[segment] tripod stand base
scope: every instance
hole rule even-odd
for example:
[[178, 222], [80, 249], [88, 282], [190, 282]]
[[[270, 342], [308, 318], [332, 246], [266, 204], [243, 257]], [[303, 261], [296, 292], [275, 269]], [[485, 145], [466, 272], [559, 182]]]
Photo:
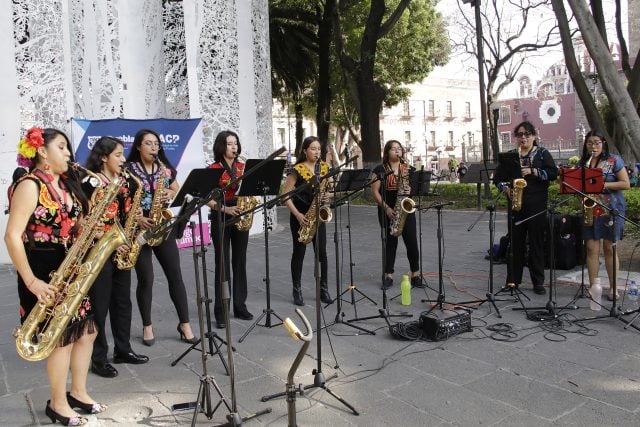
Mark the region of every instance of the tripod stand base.
[[380, 308], [378, 315], [369, 316], [360, 318], [356, 318], [347, 320], [347, 322], [351, 322], [367, 320], [379, 318], [385, 319], [386, 323], [390, 325], [389, 318], [396, 317], [413, 317], [413, 315], [408, 313], [400, 313], [392, 314], [388, 309]]
[[[314, 383], [297, 388], [295, 392], [300, 394], [302, 396], [305, 390], [308, 390], [314, 388], [321, 388], [345, 406], [351, 410], [354, 415], [359, 415], [359, 412], [354, 407], [341, 397], [336, 394], [326, 386], [325, 382], [338, 377], [337, 372], [325, 380], [323, 372], [319, 372], [314, 369]], [[280, 397], [287, 396], [287, 391], [265, 396], [260, 399], [264, 402]]]
[[[226, 341], [214, 332], [208, 332], [203, 335], [209, 340], [209, 349], [211, 350], [206, 353], [212, 355], [217, 354], [219, 357], [225, 369], [226, 374], [229, 375], [229, 369], [226, 361], [221, 351], [222, 345], [228, 345]], [[199, 347], [202, 341], [200, 337], [196, 342], [192, 344], [179, 356], [175, 360], [171, 362], [170, 366], [174, 366], [192, 350], [201, 351]], [[237, 350], [232, 347], [233, 352]], [[212, 349], [215, 348], [215, 351]]]
[[353, 324], [352, 325], [351, 320], [345, 320], [342, 318], [346, 315], [342, 312], [337, 314], [336, 315], [336, 316], [333, 323], [332, 324], [323, 326], [322, 329], [323, 329], [327, 328], [336, 324], [342, 324], [353, 328], [361, 331], [367, 334], [374, 335], [376, 335], [375, 331], [370, 330]]
[[[271, 328], [277, 326], [282, 325], [283, 320], [272, 308], [264, 309], [262, 313], [254, 322], [245, 332], [239, 339], [238, 342], [241, 343], [256, 326], [266, 327], [267, 328]], [[271, 316], [275, 316], [280, 322], [272, 323]], [[258, 323], [266, 317], [264, 324]]]

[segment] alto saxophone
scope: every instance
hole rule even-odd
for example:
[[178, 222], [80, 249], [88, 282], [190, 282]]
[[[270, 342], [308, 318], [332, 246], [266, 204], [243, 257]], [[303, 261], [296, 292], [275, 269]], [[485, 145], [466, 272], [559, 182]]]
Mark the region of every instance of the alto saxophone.
[[[30, 361], [39, 361], [49, 356], [58, 344], [62, 334], [106, 262], [116, 248], [128, 242], [118, 221], [98, 240], [94, 242], [97, 233], [102, 229], [101, 224], [105, 222], [105, 214], [116, 197], [122, 184], [121, 178], [117, 178], [107, 185], [96, 188], [91, 198], [92, 208], [85, 220], [80, 234], [67, 253], [59, 268], [52, 274], [49, 284], [56, 288], [55, 297], [48, 302], [40, 302], [32, 309], [24, 323], [17, 330], [15, 335], [17, 353], [24, 359]], [[72, 164], [73, 169], [80, 169], [97, 179], [96, 175], [76, 164]], [[43, 325], [39, 332], [39, 325]]]
[[[154, 226], [156, 226], [164, 220], [174, 217], [172, 211], [167, 208], [167, 204], [164, 200], [165, 192], [166, 192], [165, 185], [166, 174], [167, 168], [162, 162], [158, 162], [160, 167], [161, 172], [155, 190], [149, 217], [153, 220]], [[150, 238], [147, 242], [150, 247], [159, 246], [164, 241], [172, 229], [168, 229], [167, 232], [157, 237]]]
[[143, 190], [141, 181], [135, 175], [125, 168], [123, 171], [123, 175], [134, 181], [137, 186], [124, 226], [124, 232], [131, 245], [128, 251], [115, 254], [113, 260], [116, 264], [118, 269], [123, 270], [131, 270], [135, 265], [142, 246], [138, 241], [139, 234], [144, 233], [137, 224], [136, 217], [140, 208], [141, 201], [141, 197]]
[[[242, 217], [233, 225], [240, 231], [247, 231], [251, 228], [253, 220], [253, 210], [260, 202], [257, 196], [241, 196], [237, 197], [237, 201], [236, 206], [243, 212], [240, 216]], [[252, 212], [243, 213], [247, 211], [251, 211]]]
[[520, 211], [522, 209], [523, 195], [524, 188], [527, 186], [526, 180], [522, 178], [518, 178], [513, 180], [513, 187], [511, 190], [511, 194], [512, 210], [516, 212]]
[[[329, 205], [324, 204], [317, 208], [318, 198], [322, 204], [328, 183], [328, 179], [324, 179], [320, 185], [320, 192], [313, 200], [305, 216], [305, 224], [301, 225], [298, 232], [298, 241], [302, 243], [307, 244], [312, 241], [317, 231], [318, 225], [318, 221], [325, 222], [330, 222], [332, 219], [332, 213]], [[316, 215], [316, 210], [318, 210], [317, 218]]]
[[398, 192], [396, 202], [394, 209], [395, 216], [390, 225], [390, 235], [397, 237], [402, 234], [406, 220], [409, 214], [414, 213], [416, 204], [414, 200], [409, 197], [410, 191], [410, 185], [408, 171], [400, 175], [401, 184], [402, 188], [398, 187]]

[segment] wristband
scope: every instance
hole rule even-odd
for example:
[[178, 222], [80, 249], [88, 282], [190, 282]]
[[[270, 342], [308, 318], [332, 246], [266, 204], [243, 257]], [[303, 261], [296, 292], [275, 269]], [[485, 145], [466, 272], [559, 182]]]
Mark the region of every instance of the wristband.
[[27, 288], [27, 289], [31, 289], [31, 288], [37, 279], [38, 278], [34, 276], [34, 277], [30, 282], [29, 284], [25, 284]]

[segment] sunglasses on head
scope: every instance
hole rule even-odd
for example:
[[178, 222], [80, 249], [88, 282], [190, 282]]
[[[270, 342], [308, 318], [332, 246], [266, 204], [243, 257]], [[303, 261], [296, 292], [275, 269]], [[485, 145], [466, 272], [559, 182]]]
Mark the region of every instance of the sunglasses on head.
[[515, 134], [515, 136], [520, 138], [525, 137], [529, 137], [533, 134], [529, 132], [519, 132]]

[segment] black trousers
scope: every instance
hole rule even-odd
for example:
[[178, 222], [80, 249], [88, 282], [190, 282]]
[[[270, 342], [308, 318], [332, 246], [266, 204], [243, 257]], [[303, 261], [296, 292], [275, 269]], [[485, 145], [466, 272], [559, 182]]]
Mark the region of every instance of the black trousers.
[[[292, 282], [294, 286], [301, 284], [301, 279], [305, 253], [307, 245], [303, 244], [298, 241], [298, 232], [301, 225], [294, 215], [290, 215], [290, 227], [293, 244], [293, 251], [291, 261], [291, 266]], [[328, 269], [326, 245], [326, 223], [320, 222], [317, 230], [319, 241], [319, 248], [316, 247], [316, 239], [312, 239], [314, 251], [319, 251], [320, 273], [320, 280], [321, 284], [327, 284], [328, 273]]]
[[111, 257], [105, 264], [89, 292], [94, 312], [94, 320], [99, 329], [93, 348], [92, 361], [106, 364], [108, 356], [108, 346], [106, 334], [106, 318], [109, 313], [111, 328], [114, 340], [114, 352], [123, 354], [132, 351], [130, 344], [130, 333], [132, 313], [132, 305], [130, 293], [131, 283], [131, 270], [118, 270]]
[[[224, 228], [223, 243], [223, 251], [225, 271], [225, 278], [230, 287], [229, 291], [233, 304], [233, 308], [235, 313], [246, 311], [247, 288], [246, 255], [249, 235], [249, 231], [239, 231], [233, 224]], [[215, 253], [215, 292], [214, 313], [216, 320], [224, 322], [221, 290], [220, 283], [221, 274], [220, 257], [220, 245], [219, 234], [220, 226], [217, 214], [211, 216], [211, 237], [214, 245]], [[234, 217], [223, 215], [223, 221]]]
[[545, 232], [547, 225], [547, 218], [546, 214], [542, 214], [530, 219], [519, 225], [515, 225], [516, 222], [529, 217], [540, 210], [546, 208], [546, 203], [538, 207], [532, 207], [527, 209], [526, 204], [521, 212], [512, 212], [511, 236], [512, 250], [512, 261], [507, 263], [507, 283], [521, 284], [522, 280], [526, 248], [528, 239], [529, 247], [528, 266], [531, 279], [534, 286], [544, 286], [544, 244]]
[[[419, 251], [417, 239], [417, 232], [415, 214], [409, 214], [406, 219], [402, 234], [403, 241], [407, 251], [407, 256], [410, 266], [411, 273], [419, 271]], [[378, 209], [378, 217], [380, 226], [384, 227], [386, 222], [386, 229], [385, 274], [393, 274], [397, 249], [398, 237], [390, 235], [390, 221], [388, 217], [384, 218], [385, 213], [380, 209]]]
[[178, 314], [180, 324], [189, 322], [189, 316], [188, 303], [185, 286], [181, 274], [179, 254], [173, 230], [170, 235], [159, 246], [153, 247], [144, 244], [141, 250], [135, 268], [138, 281], [136, 291], [136, 298], [143, 322], [143, 326], [148, 326], [152, 325], [151, 317], [152, 297], [154, 278], [154, 274], [152, 260], [152, 254], [154, 254], [160, 264], [167, 279], [170, 297]]

